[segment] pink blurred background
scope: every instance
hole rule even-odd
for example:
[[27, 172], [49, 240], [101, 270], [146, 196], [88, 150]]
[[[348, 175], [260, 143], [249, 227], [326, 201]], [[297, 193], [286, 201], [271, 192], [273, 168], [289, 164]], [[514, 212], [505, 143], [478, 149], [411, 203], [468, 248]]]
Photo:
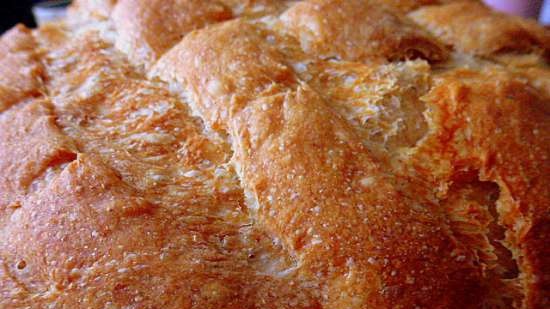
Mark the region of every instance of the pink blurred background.
[[484, 0], [485, 3], [491, 6], [497, 10], [510, 14], [517, 15], [530, 18], [538, 19], [542, 23], [548, 25], [550, 24], [550, 0]]

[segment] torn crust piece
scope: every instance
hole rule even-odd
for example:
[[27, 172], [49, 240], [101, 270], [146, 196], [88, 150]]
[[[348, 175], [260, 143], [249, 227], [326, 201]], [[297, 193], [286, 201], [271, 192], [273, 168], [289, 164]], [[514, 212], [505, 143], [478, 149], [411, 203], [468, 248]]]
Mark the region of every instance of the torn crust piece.
[[[522, 304], [524, 308], [545, 308], [548, 304], [547, 292], [550, 287], [550, 282], [547, 275], [550, 270], [550, 254], [547, 241], [550, 237], [550, 215], [547, 209], [550, 204], [550, 136], [544, 133], [550, 130], [548, 118], [550, 107], [542, 96], [523, 79], [515, 76], [508, 71], [494, 67], [478, 71], [463, 69], [456, 69], [437, 76], [433, 89], [423, 98], [428, 108], [429, 133], [408, 160], [422, 177], [435, 180], [434, 187], [463, 183], [462, 175], [472, 174], [482, 182], [491, 183], [498, 185], [494, 219], [503, 231], [502, 239], [491, 239], [491, 235], [485, 235], [490, 241], [502, 243], [510, 251], [518, 270], [515, 275], [497, 272], [498, 281], [489, 284], [491, 290], [501, 290], [512, 283], [520, 293], [518, 297], [508, 301], [518, 307]], [[509, 267], [510, 259], [500, 257], [490, 263], [481, 258], [480, 262], [486, 270], [486, 277], [491, 278], [495, 268], [514, 269]], [[453, 195], [452, 191], [443, 190], [442, 196]], [[500, 297], [508, 297], [514, 293], [504, 294]], [[463, 221], [471, 220], [463, 217]]]
[[42, 100], [34, 100], [14, 107], [0, 115], [0, 172], [0, 227], [5, 215], [21, 205], [22, 198], [29, 192], [35, 191], [48, 181], [50, 176], [61, 164], [72, 161], [76, 156], [74, 147], [70, 140], [60, 131], [55, 122], [50, 103]]
[[378, 160], [388, 159], [415, 145], [427, 133], [427, 125], [423, 115], [426, 109], [425, 103], [419, 98], [427, 93], [431, 85], [431, 73], [430, 66], [426, 61], [420, 60], [397, 62], [375, 66], [351, 62], [318, 61], [308, 64], [307, 69], [302, 75], [309, 75], [308, 82], [311, 87], [322, 96], [326, 103], [352, 124], [357, 130], [359, 135]]
[[42, 67], [38, 58], [37, 51], [37, 45], [32, 35], [31, 30], [20, 24], [11, 29], [0, 37], [0, 70], [3, 74], [0, 74], [0, 112], [25, 99], [39, 96], [43, 93], [42, 86]]
[[117, 47], [126, 52], [133, 63], [143, 64], [147, 67], [159, 58], [166, 51], [181, 40], [187, 33], [213, 23], [220, 22], [231, 18], [232, 14], [230, 10], [219, 2], [215, 1], [191, 0], [120, 0], [115, 7], [112, 17], [118, 34], [116, 43]]
[[429, 34], [420, 29], [411, 22], [377, 1], [349, 0], [310, 0], [297, 3], [282, 15], [281, 19], [290, 35], [296, 36], [302, 48], [307, 53], [322, 58], [334, 58], [351, 61], [370, 62], [401, 60], [415, 58], [421, 58], [433, 62], [444, 61], [448, 57], [446, 48]]
[[550, 31], [533, 21], [507, 15], [493, 11], [480, 3], [469, 1], [461, 1], [437, 6], [429, 6], [421, 8], [409, 14], [414, 21], [428, 29], [431, 33], [456, 50], [480, 56], [489, 57], [504, 53], [537, 53], [549, 60], [550, 54]]
[[151, 73], [177, 85], [195, 99], [196, 109], [206, 122], [229, 134], [235, 153], [234, 162], [247, 196], [248, 207], [261, 226], [277, 236], [297, 259], [297, 272], [318, 284], [323, 306], [329, 308], [409, 308], [416, 306], [455, 308], [477, 305], [484, 291], [477, 285], [479, 270], [470, 263], [471, 259], [447, 232], [440, 212], [428, 205], [412, 205], [390, 185], [348, 125], [328, 107], [316, 93], [298, 80], [277, 51], [269, 47], [254, 27], [239, 20], [207, 28], [189, 35], [160, 60]]

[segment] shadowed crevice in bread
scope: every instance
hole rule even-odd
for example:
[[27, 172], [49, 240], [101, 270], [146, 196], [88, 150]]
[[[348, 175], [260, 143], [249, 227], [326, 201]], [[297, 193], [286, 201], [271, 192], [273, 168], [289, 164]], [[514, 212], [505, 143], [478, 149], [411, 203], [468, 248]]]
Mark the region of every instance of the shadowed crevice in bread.
[[442, 203], [449, 215], [451, 229], [459, 241], [466, 244], [474, 252], [477, 262], [482, 268], [485, 274], [484, 284], [489, 294], [484, 304], [489, 307], [512, 307], [521, 303], [524, 298], [522, 284], [523, 278], [519, 278], [519, 272], [516, 257], [508, 248], [509, 244], [505, 240], [505, 234], [506, 228], [499, 223], [499, 215], [496, 204], [500, 194], [497, 184], [490, 182], [482, 182], [476, 179], [479, 172], [475, 171], [456, 175]]

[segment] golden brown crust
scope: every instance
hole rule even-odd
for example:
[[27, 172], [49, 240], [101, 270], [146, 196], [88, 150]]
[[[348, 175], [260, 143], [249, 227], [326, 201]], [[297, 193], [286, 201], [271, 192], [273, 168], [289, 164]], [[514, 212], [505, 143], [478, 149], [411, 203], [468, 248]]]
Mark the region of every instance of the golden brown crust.
[[417, 60], [375, 66], [344, 61], [340, 62], [315, 62], [308, 65], [307, 74], [311, 74], [310, 84], [318, 93], [324, 97], [328, 104], [353, 125], [357, 130], [364, 142], [369, 144], [373, 154], [380, 160], [398, 153], [400, 149], [413, 146], [426, 134], [427, 124], [423, 116], [425, 105], [420, 99], [429, 89], [431, 80], [431, 70], [428, 62]]
[[[459, 69], [442, 75], [436, 79], [436, 85], [424, 99], [433, 113], [430, 124], [430, 133], [417, 148], [411, 161], [417, 171], [431, 174], [423, 176], [460, 184], [464, 181], [456, 177], [464, 173], [471, 173], [480, 180], [498, 185], [498, 196], [493, 220], [506, 232], [498, 238], [512, 254], [519, 270], [505, 275], [494, 269], [511, 262], [497, 258], [495, 266], [481, 258], [480, 263], [488, 264], [487, 273], [496, 272], [495, 276], [505, 284], [516, 284], [524, 296], [512, 300], [517, 307], [523, 302], [525, 308], [543, 307], [548, 301], [543, 294], [549, 289], [549, 283], [543, 274], [547, 273], [550, 262], [540, 240], [548, 237], [548, 208], [550, 197], [548, 189], [550, 161], [548, 157], [550, 141], [549, 136], [540, 133], [549, 131], [548, 106], [541, 96], [521, 79], [508, 72], [492, 68], [480, 72]], [[434, 174], [434, 162], [439, 166], [447, 166]]]
[[[406, 13], [414, 10], [424, 6], [434, 5], [438, 5], [448, 3], [456, 2], [458, 0], [375, 0], [381, 2], [398, 10], [404, 13]], [[481, 2], [478, 0], [460, 0], [462, 1], [477, 2]]]
[[[187, 37], [159, 61], [156, 73], [170, 82], [178, 82], [185, 85], [212, 126], [218, 125], [230, 135], [244, 188], [255, 204], [263, 206], [256, 210], [259, 223], [283, 241], [298, 258], [305, 276], [320, 279], [326, 294], [325, 307], [363, 308], [367, 306], [385, 306], [408, 307], [414, 304], [449, 306], [477, 298], [475, 284], [476, 272], [467, 261], [459, 262], [438, 250], [452, 244], [450, 237], [437, 227], [442, 223], [438, 214], [422, 209], [414, 211], [386, 180], [348, 127], [325, 106], [320, 97], [306, 87], [297, 84], [293, 73], [268, 46], [262, 46], [257, 32], [249, 25], [238, 21], [211, 28]], [[246, 65], [249, 57], [262, 60], [262, 67]], [[235, 94], [230, 100], [224, 99], [224, 90]], [[415, 285], [401, 285], [406, 279], [415, 280]], [[237, 68], [228, 74], [223, 68]], [[391, 215], [395, 220], [382, 222]], [[419, 218], [424, 224], [416, 226]]]
[[217, 23], [237, 17], [256, 18], [269, 14], [275, 14], [287, 7], [286, 1], [274, 0], [261, 0], [235, 1], [231, 0], [215, 1], [182, 1], [176, 0], [164, 1], [120, 0], [114, 8], [112, 18], [118, 35], [116, 43], [118, 48], [126, 52], [135, 64], [149, 67], [168, 50], [178, 42], [188, 33], [211, 24]]
[[[283, 55], [266, 42], [257, 28], [245, 22], [235, 20], [224, 24], [223, 28], [217, 28], [208, 32], [212, 36], [205, 36], [203, 31], [192, 33], [181, 43], [163, 58], [153, 69], [155, 73], [165, 75], [167, 80], [172, 78], [189, 86], [191, 94], [197, 103], [197, 107], [208, 121], [211, 126], [217, 127], [222, 126], [226, 128], [228, 119], [238, 106], [224, 106], [222, 102], [233, 100], [237, 102], [245, 102], [254, 98], [277, 93], [282, 90], [294, 88], [297, 84], [293, 71], [283, 64]], [[184, 72], [188, 70], [200, 74], [185, 73], [177, 74], [172, 72]], [[183, 59], [187, 61], [180, 66], [179, 64]], [[174, 68], [174, 63], [178, 63], [178, 68]], [[193, 42], [185, 45], [186, 41]], [[173, 76], [167, 77], [168, 73]]]
[[500, 53], [524, 53], [537, 52], [548, 58], [550, 50], [550, 31], [532, 21], [506, 15], [492, 11], [481, 3], [469, 1], [460, 1], [439, 6], [428, 6], [413, 12], [409, 15], [419, 24], [426, 28], [447, 44], [460, 51], [482, 56], [490, 56]]
[[[220, 237], [230, 239], [236, 232], [231, 223], [222, 224], [179, 215], [172, 210], [153, 204], [142, 197], [140, 193], [123, 183], [115, 173], [93, 156], [79, 155], [78, 159], [71, 163], [38, 194], [24, 203], [12, 216], [12, 224], [4, 230], [0, 245], [3, 249], [1, 263], [7, 277], [1, 277], [3, 283], [15, 285], [19, 288], [4, 291], [0, 305], [9, 307], [25, 305], [24, 295], [33, 295], [32, 306], [42, 307], [48, 304], [65, 307], [79, 307], [84, 301], [89, 308], [102, 308], [107, 302], [121, 306], [137, 305], [147, 307], [160, 306], [174, 308], [189, 308], [197, 306], [203, 308], [252, 308], [266, 303], [266, 308], [291, 308], [283, 301], [294, 301], [300, 309], [315, 305], [306, 293], [294, 293], [279, 280], [269, 276], [256, 275], [241, 259], [246, 252], [237, 239], [232, 246], [219, 244]], [[273, 299], [270, 294], [287, 294], [287, 298]]]
[[[0, 47], [22, 67], [40, 67], [35, 73], [13, 70], [8, 76], [31, 92], [0, 86], [6, 98], [19, 97], [0, 111], [0, 167], [4, 172], [0, 176], [0, 308], [273, 308], [334, 309], [367, 308], [546, 308], [548, 303], [550, 261], [547, 243], [550, 223], [550, 119], [547, 66], [541, 45], [544, 35], [537, 26], [518, 19], [509, 27], [520, 25], [540, 41], [526, 49], [467, 51], [461, 47], [458, 31], [454, 54], [402, 14], [418, 8], [413, 14], [475, 5], [437, 1], [334, 1], [225, 0], [211, 1], [77, 0], [67, 21], [30, 31], [19, 27], [0, 39]], [[491, 27], [509, 19], [484, 9], [476, 13], [456, 13], [463, 24], [469, 19], [480, 34], [479, 19], [487, 18], [496, 45], [504, 36]], [[446, 28], [461, 27], [448, 20], [429, 31]]]
[[308, 53], [324, 58], [336, 58], [353, 61], [375, 61], [380, 59], [395, 60], [400, 60], [419, 57], [435, 62], [445, 60], [447, 56], [445, 48], [429, 35], [415, 26], [406, 19], [380, 4], [374, 1], [351, 0], [345, 1], [323, 0], [300, 1], [283, 14], [281, 18], [291, 34], [297, 36], [302, 48]]
[[118, 47], [127, 52], [132, 60], [139, 64], [149, 64], [155, 61], [166, 51], [178, 42], [190, 31], [204, 27], [208, 24], [222, 21], [232, 17], [231, 11], [216, 1], [187, 1], [171, 0], [167, 1], [161, 0], [148, 1], [132, 0], [121, 0], [116, 5], [113, 14], [113, 18], [118, 34], [117, 43]]
[[0, 157], [1, 155], [0, 167], [3, 172], [0, 176], [0, 212], [4, 216], [10, 209], [19, 207], [21, 203], [21, 197], [31, 191], [37, 190], [40, 184], [39, 178], [47, 175], [49, 169], [71, 160], [75, 157], [74, 148], [69, 140], [62, 135], [52, 116], [51, 106], [46, 102], [38, 100], [14, 107], [0, 115]]
[[[244, 205], [242, 191], [232, 175], [231, 168], [224, 165], [229, 156], [222, 142], [201, 132], [200, 122], [190, 116], [180, 100], [155, 83], [146, 80], [131, 68], [126, 61], [95, 34], [91, 33], [78, 39], [79, 45], [69, 38], [49, 51], [45, 56], [48, 74], [48, 87], [57, 115], [56, 124], [63, 128], [64, 138], [73, 137], [78, 151], [94, 155], [79, 154], [77, 161], [50, 171], [39, 188], [23, 197], [19, 209], [1, 219], [28, 221], [35, 209], [42, 209], [42, 218], [32, 224], [8, 230], [2, 243], [1, 306], [18, 307], [32, 302], [34, 306], [55, 305], [73, 307], [84, 301], [92, 308], [101, 308], [108, 302], [121, 306], [139, 305], [181, 308], [218, 308], [222, 305], [229, 308], [315, 308], [317, 302], [314, 291], [302, 288], [311, 284], [296, 277], [290, 270], [294, 261], [281, 246], [251, 224]], [[35, 259], [46, 255], [50, 257], [52, 263]], [[90, 207], [98, 210], [107, 207], [107, 211], [91, 211]], [[68, 214], [61, 219], [59, 213]], [[43, 37], [44, 42], [53, 37]], [[86, 250], [79, 250], [86, 243]]]
[[0, 37], [0, 70], [3, 74], [0, 74], [0, 112], [8, 108], [12, 105], [24, 99], [39, 95], [42, 91], [41, 86], [42, 65], [37, 61], [36, 49], [37, 47], [29, 29], [22, 25], [18, 25]]

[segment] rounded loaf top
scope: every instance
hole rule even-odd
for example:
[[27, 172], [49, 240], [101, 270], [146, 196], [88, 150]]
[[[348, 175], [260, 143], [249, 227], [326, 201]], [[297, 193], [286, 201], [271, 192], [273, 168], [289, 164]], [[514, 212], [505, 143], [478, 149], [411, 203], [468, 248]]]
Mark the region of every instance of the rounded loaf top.
[[32, 29], [19, 25], [0, 36], [0, 308], [287, 308], [322, 309], [414, 308], [544, 308], [550, 304], [550, 32], [535, 22], [494, 12], [478, 1], [396, 0], [76, 0], [64, 20]]

